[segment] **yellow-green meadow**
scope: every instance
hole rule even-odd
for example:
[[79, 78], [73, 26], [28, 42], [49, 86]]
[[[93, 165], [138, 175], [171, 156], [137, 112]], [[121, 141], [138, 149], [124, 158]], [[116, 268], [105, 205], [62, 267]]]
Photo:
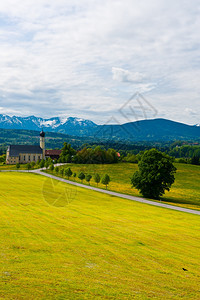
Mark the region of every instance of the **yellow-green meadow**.
[[199, 259], [200, 245], [199, 234], [200, 220], [198, 216], [143, 204], [76, 187], [46, 178], [40, 175], [25, 173], [9, 173], [0, 173], [0, 186], [1, 190], [0, 199], [0, 261], [1, 265], [0, 276], [0, 299], [181, 299], [199, 299], [200, 271], [200, 263]]
[[[177, 172], [175, 176], [176, 179], [170, 191], [166, 193], [162, 199], [163, 202], [184, 207], [195, 209], [200, 209], [200, 166], [185, 164], [176, 163]], [[106, 173], [110, 175], [111, 181], [109, 185], [109, 189], [115, 191], [126, 194], [137, 196], [141, 196], [137, 190], [131, 187], [130, 179], [133, 174], [138, 168], [137, 164], [125, 163], [120, 163], [116, 164], [98, 164], [100, 165], [83, 164], [79, 165], [75, 164], [68, 164], [63, 167], [66, 168], [70, 167], [72, 171], [77, 173], [77, 175], [81, 171], [87, 174], [91, 174], [93, 177], [90, 184], [96, 187], [96, 183], [94, 181], [94, 174], [98, 173], [102, 176]], [[99, 186], [101, 188], [105, 188], [105, 186], [100, 183]], [[77, 183], [81, 181], [76, 178]], [[72, 176], [69, 180], [74, 180]], [[83, 183], [87, 184], [85, 180]], [[56, 175], [55, 172], [54, 170], [54, 175]]]

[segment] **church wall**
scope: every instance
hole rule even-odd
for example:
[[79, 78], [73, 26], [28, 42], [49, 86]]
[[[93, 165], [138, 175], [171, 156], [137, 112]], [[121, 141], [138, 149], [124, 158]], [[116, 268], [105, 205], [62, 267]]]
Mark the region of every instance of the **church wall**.
[[20, 155], [15, 157], [11, 157], [10, 158], [9, 153], [8, 151], [7, 156], [6, 163], [9, 164], [18, 164], [16, 163], [25, 164], [30, 163], [34, 161], [34, 162], [38, 162], [37, 161], [42, 159], [43, 154], [42, 153], [40, 154], [26, 153], [20, 154]]

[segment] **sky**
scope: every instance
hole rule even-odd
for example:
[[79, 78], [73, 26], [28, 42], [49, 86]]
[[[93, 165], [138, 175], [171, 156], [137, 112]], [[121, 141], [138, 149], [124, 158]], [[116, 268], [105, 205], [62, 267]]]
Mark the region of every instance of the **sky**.
[[159, 118], [164, 118], [193, 125], [200, 122], [200, 0], [119, 0], [69, 0], [9, 0], [0, 2], [0, 114], [23, 116], [33, 115], [46, 118], [58, 116], [78, 117], [91, 120], [98, 124], [111, 123], [123, 123], [140, 119]]

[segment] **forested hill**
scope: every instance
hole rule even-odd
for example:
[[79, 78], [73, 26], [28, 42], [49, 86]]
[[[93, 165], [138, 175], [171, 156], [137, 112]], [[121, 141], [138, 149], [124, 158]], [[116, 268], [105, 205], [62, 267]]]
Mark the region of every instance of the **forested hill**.
[[200, 140], [200, 126], [192, 126], [181, 123], [163, 119], [144, 120], [118, 125], [115, 124], [111, 125], [98, 125], [89, 120], [74, 118], [67, 118], [66, 120], [62, 120], [58, 117], [49, 119], [38, 118], [33, 116], [24, 118], [20, 117], [0, 115], [0, 128], [5, 129], [35, 130], [37, 133], [42, 127], [45, 132], [50, 132], [50, 136], [53, 138], [62, 136], [57, 135], [53, 135], [53, 132], [66, 135], [87, 138], [101, 141], [102, 139], [120, 141], [162, 141], [187, 140]]

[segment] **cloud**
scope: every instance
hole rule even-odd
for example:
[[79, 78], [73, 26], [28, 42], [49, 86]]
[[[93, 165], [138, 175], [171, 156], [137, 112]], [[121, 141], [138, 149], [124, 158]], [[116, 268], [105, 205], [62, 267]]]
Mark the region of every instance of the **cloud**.
[[137, 72], [134, 73], [124, 69], [120, 68], [112, 67], [113, 79], [114, 80], [122, 82], [130, 82], [135, 83], [142, 82], [142, 80], [146, 77], [142, 74]]
[[184, 113], [186, 113], [188, 115], [193, 116], [197, 116], [198, 115], [197, 111], [195, 111], [192, 109], [187, 107], [187, 108], [184, 109]]
[[195, 116], [181, 114], [183, 110], [189, 106], [187, 102], [193, 102], [199, 112], [200, 43], [200, 23], [199, 14], [200, 6], [199, 1], [195, 0], [188, 2], [179, 0], [175, 1], [154, 0], [148, 1], [143, 0], [107, 1], [84, 0], [80, 1], [59, 0], [55, 1], [43, 0], [8, 0], [0, 2], [0, 106], [8, 113], [34, 114], [46, 117], [62, 114], [84, 116], [100, 123], [105, 122], [109, 115], [117, 114], [120, 108], [134, 92], [139, 91], [152, 101], [153, 105], [159, 108], [158, 116], [166, 115], [170, 118], [187, 122], [199, 123], [199, 113]]

